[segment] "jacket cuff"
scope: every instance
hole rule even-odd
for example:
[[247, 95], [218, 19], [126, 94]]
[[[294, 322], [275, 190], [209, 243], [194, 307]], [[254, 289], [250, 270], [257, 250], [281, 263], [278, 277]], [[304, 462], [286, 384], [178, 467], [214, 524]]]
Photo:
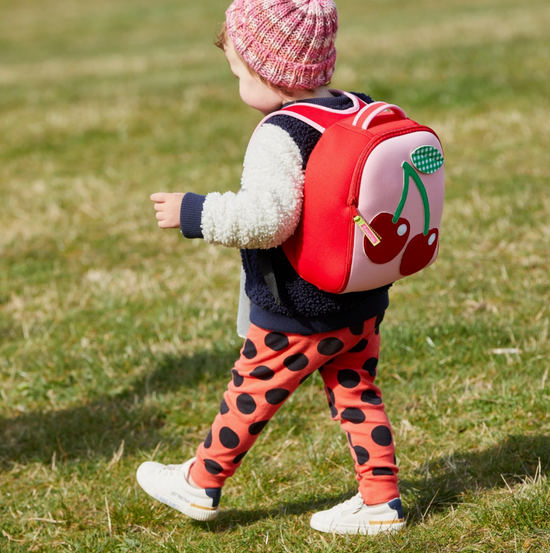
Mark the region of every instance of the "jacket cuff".
[[206, 196], [193, 193], [186, 193], [182, 201], [180, 215], [180, 230], [184, 237], [189, 238], [204, 238], [201, 225], [202, 214], [203, 206]]

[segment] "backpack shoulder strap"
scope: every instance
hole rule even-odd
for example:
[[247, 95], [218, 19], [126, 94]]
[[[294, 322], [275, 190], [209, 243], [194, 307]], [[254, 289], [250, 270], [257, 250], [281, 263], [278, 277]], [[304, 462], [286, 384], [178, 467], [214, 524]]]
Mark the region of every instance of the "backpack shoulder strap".
[[329, 127], [341, 120], [356, 114], [369, 105], [358, 97], [345, 91], [333, 89], [329, 91], [345, 95], [352, 101], [352, 106], [345, 110], [340, 110], [327, 107], [313, 103], [302, 102], [289, 105], [268, 115], [259, 123], [258, 128], [271, 118], [278, 115], [285, 115], [293, 117], [302, 121], [322, 133]]
[[[289, 105], [266, 116], [257, 126], [256, 131], [267, 121], [273, 117], [279, 115], [285, 115], [293, 117], [302, 121], [322, 133], [328, 128], [342, 119], [356, 115], [370, 105], [354, 95], [340, 90], [331, 90], [330, 91], [345, 95], [352, 101], [352, 106], [345, 110], [339, 110], [312, 103], [302, 102]], [[278, 284], [274, 272], [273, 266], [268, 251], [259, 249], [257, 253], [259, 268], [269, 289], [273, 296], [274, 300], [277, 305], [281, 305], [281, 299]]]

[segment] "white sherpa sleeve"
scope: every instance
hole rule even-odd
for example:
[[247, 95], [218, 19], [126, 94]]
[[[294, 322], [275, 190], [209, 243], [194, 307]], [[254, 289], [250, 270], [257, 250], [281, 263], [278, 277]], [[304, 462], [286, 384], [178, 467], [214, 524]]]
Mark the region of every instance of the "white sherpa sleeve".
[[297, 145], [287, 132], [277, 126], [267, 123], [259, 128], [253, 136], [246, 151], [240, 189], [237, 193], [211, 193], [206, 196], [203, 207], [201, 222], [204, 239], [210, 243], [245, 249], [259, 248], [264, 249], [275, 247], [281, 244], [294, 233], [300, 218], [303, 198], [304, 174], [302, 167], [302, 156]]

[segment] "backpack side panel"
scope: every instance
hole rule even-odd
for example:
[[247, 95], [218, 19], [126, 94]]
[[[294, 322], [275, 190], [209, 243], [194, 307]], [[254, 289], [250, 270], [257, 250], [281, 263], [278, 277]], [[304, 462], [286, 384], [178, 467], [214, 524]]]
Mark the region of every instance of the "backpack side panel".
[[302, 217], [296, 231], [283, 245], [283, 249], [294, 268], [301, 277], [326, 291], [342, 291], [347, 281], [346, 269], [353, 251], [354, 227], [352, 208], [349, 204], [350, 189], [358, 160], [369, 143], [372, 135], [361, 131], [351, 132], [338, 123], [325, 131], [312, 153], [306, 168]]

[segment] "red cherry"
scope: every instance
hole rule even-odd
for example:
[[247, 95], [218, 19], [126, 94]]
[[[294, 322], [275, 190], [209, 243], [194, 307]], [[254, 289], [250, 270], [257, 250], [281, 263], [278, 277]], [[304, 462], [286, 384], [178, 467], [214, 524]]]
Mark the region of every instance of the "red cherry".
[[397, 222], [393, 223], [393, 215], [389, 213], [380, 213], [370, 222], [370, 226], [374, 229], [381, 239], [380, 243], [374, 247], [365, 235], [364, 242], [364, 251], [368, 258], [374, 263], [379, 264], [383, 264], [387, 263], [396, 257], [406, 244], [410, 233], [410, 224], [406, 218], [399, 218]]
[[436, 250], [438, 243], [438, 229], [434, 228], [429, 230], [428, 235], [420, 234], [413, 237], [408, 244], [401, 261], [400, 272], [403, 276], [407, 276], [419, 271], [428, 265], [432, 259]]

